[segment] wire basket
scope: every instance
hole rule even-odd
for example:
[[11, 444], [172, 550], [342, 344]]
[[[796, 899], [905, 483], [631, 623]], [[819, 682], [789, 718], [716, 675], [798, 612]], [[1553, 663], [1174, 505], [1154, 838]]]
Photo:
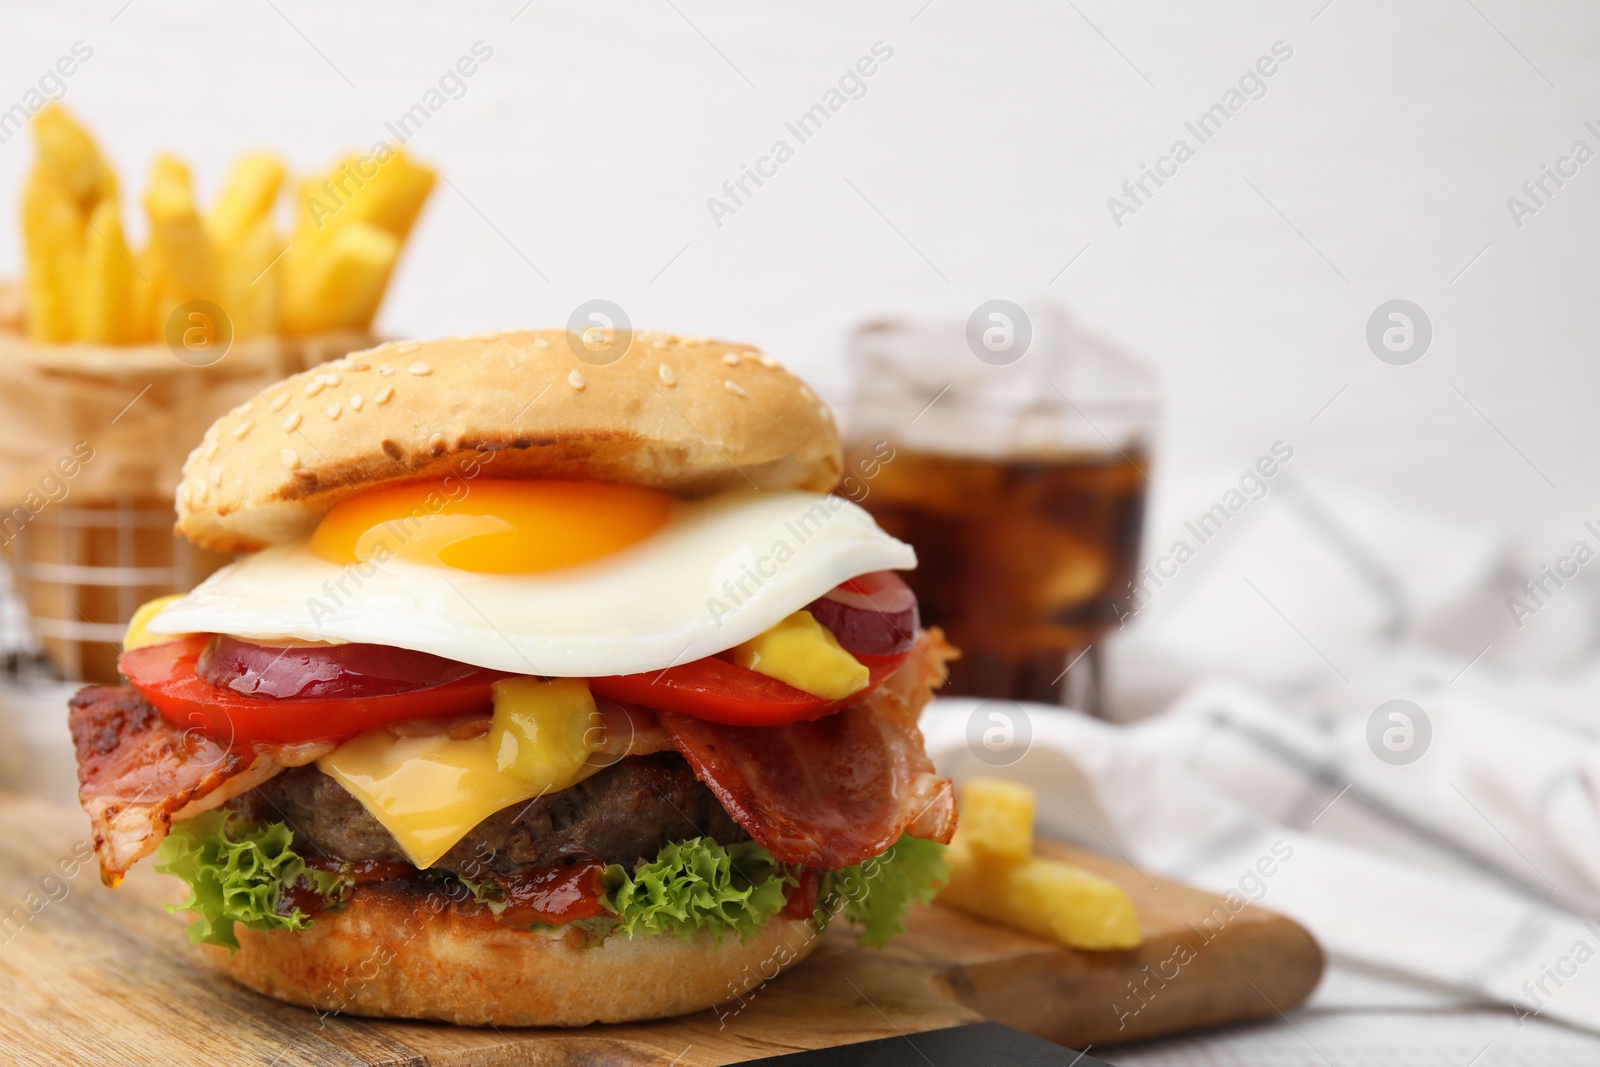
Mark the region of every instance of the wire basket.
[[[173, 510], [169, 499], [120, 499], [112, 503], [52, 507], [43, 511], [7, 544], [7, 562], [40, 651], [58, 676], [71, 681], [110, 683], [118, 678], [116, 663], [126, 625], [139, 605], [156, 597], [186, 591], [228, 561], [228, 557], [196, 548], [172, 534]], [[25, 646], [15, 669], [27, 669]]]

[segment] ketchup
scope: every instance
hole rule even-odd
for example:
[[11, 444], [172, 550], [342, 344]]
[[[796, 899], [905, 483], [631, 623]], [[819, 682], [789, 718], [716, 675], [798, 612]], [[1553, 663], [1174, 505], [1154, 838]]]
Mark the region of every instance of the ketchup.
[[602, 893], [601, 872], [605, 866], [594, 858], [566, 865], [541, 867], [529, 872], [515, 874], [498, 879], [505, 890], [504, 907], [498, 916], [501, 921], [519, 924], [543, 923], [557, 925], [598, 916], [606, 912], [600, 901]]
[[[601, 874], [605, 865], [593, 858], [540, 868], [496, 878], [504, 892], [503, 905], [495, 915], [498, 921], [522, 925], [537, 923], [559, 925], [604, 914]], [[349, 883], [355, 886], [410, 879], [418, 872], [405, 863], [378, 860], [346, 861], [333, 857], [315, 856], [304, 860], [308, 868], [342, 876]], [[312, 918], [328, 909], [329, 902], [304, 875], [281, 891], [275, 907], [280, 914], [289, 915], [299, 911]]]
[[[413, 869], [400, 862], [375, 860], [345, 861], [330, 857], [315, 856], [304, 859], [308, 868], [342, 876], [349, 883], [358, 886], [406, 877]], [[297, 910], [313, 918], [328, 908], [328, 901], [304, 875], [281, 890], [275, 908], [280, 915], [293, 915]]]

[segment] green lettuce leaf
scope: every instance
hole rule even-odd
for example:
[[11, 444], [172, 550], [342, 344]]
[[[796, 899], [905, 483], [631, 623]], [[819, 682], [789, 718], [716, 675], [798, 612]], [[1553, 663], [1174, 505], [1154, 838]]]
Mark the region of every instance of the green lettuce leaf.
[[747, 941], [766, 921], [786, 906], [785, 886], [795, 882], [795, 875], [775, 862], [767, 850], [750, 841], [724, 846], [706, 837], [663, 845], [655, 861], [639, 865], [631, 872], [614, 863], [603, 871], [604, 903], [615, 916], [615, 931], [632, 936], [670, 934], [687, 939], [700, 929], [707, 929], [719, 945], [723, 935], [732, 931]]
[[[747, 940], [785, 908], [788, 891], [799, 884], [804, 868], [777, 863], [766, 849], [751, 841], [724, 846], [707, 837], [666, 844], [654, 860], [629, 871], [618, 864], [604, 869], [602, 902], [609, 915], [577, 924], [599, 941], [612, 932], [641, 937], [668, 935], [686, 938], [705, 928], [717, 942], [730, 933]], [[176, 824], [157, 852], [157, 870], [183, 879], [190, 888], [189, 898], [169, 911], [192, 911], [198, 918], [187, 928], [190, 941], [237, 949], [235, 922], [257, 930], [306, 928], [313, 920], [300, 909], [281, 915], [276, 907], [284, 890], [304, 877], [331, 905], [342, 901], [349, 883], [337, 875], [309, 868], [292, 848], [293, 834], [283, 822], [241, 823], [231, 813], [211, 812]], [[861, 930], [857, 943], [878, 947], [903, 931], [905, 918], [914, 902], [928, 903], [947, 876], [943, 845], [904, 836], [885, 853], [848, 869], [821, 872], [815, 920], [824, 927], [837, 915]], [[495, 908], [504, 892], [497, 884], [459, 879], [477, 900]]]
[[494, 914], [498, 914], [504, 909], [506, 892], [503, 886], [492, 880], [478, 880], [456, 873], [452, 878], [468, 890], [476, 903], [488, 906]]
[[[784, 908], [788, 889], [799, 884], [803, 867], [778, 864], [766, 849], [751, 841], [724, 846], [706, 837], [665, 845], [654, 862], [641, 865], [630, 873], [617, 864], [606, 868], [604, 904], [613, 915], [613, 931], [634, 935], [671, 934], [687, 938], [700, 929], [707, 929], [718, 942], [724, 934], [735, 933], [745, 941]], [[905, 918], [913, 903], [929, 903], [949, 874], [942, 844], [903, 836], [890, 850], [859, 865], [841, 870], [822, 872], [815, 918], [824, 927], [837, 914], [861, 929], [858, 945], [881, 946], [903, 931]]]
[[819, 892], [819, 911], [839, 915], [862, 931], [856, 941], [861, 946], [881, 946], [904, 931], [906, 917], [913, 903], [929, 904], [949, 876], [944, 844], [903, 835], [889, 850], [854, 867], [824, 873]]
[[309, 868], [291, 848], [293, 834], [283, 822], [259, 823], [238, 822], [232, 812], [212, 811], [175, 824], [157, 852], [157, 871], [181, 877], [190, 887], [190, 897], [179, 905], [168, 905], [168, 911], [192, 911], [198, 918], [186, 929], [191, 943], [206, 943], [238, 950], [233, 924], [239, 922], [254, 930], [303, 929], [312, 920], [300, 909], [286, 916], [276, 910], [281, 892], [303, 877], [330, 902], [341, 898], [347, 882], [335, 875]]

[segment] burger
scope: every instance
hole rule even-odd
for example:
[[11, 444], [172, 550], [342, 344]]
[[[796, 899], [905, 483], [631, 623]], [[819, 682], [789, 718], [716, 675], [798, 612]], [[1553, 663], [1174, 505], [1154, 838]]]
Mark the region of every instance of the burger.
[[148, 603], [132, 618], [119, 664], [126, 686], [83, 688], [69, 705], [83, 802], [104, 881], [114, 887], [140, 858], [187, 883], [188, 935], [237, 982], [274, 998], [327, 1011], [479, 1024], [567, 1026], [665, 1017], [728, 1002], [810, 953], [827, 924], [851, 924], [861, 942], [878, 945], [902, 929], [907, 909], [936, 892], [956, 817], [953, 789], [927, 758], [916, 721], [955, 650], [919, 623], [915, 598], [895, 572], [915, 566], [915, 554], [833, 490], [844, 470], [832, 414], [803, 383], [753, 347], [662, 333], [610, 338], [626, 354], [602, 366], [582, 340], [557, 329], [383, 345], [290, 377], [219, 419], [188, 458], [176, 496], [177, 532], [202, 548], [239, 556], [189, 594]]

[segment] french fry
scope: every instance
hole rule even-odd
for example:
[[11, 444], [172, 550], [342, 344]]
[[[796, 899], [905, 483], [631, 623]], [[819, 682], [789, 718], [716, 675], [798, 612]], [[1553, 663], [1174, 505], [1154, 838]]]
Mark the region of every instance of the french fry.
[[979, 778], [966, 781], [960, 791], [960, 825], [945, 854], [951, 873], [937, 900], [976, 916], [1087, 951], [1137, 947], [1143, 941], [1137, 915], [1128, 894], [1112, 882], [1072, 865], [1033, 856], [1034, 795], [1028, 787], [1004, 780]]
[[393, 156], [377, 166], [377, 174], [350, 204], [355, 220], [369, 222], [389, 232], [402, 242], [406, 240], [436, 182], [436, 173], [429, 168], [412, 163], [401, 150], [396, 149]]
[[151, 189], [162, 186], [171, 185], [180, 187], [188, 191], [192, 185], [192, 176], [187, 164], [173, 156], [163, 153], [156, 156], [152, 163], [149, 185]]
[[86, 131], [62, 108], [51, 103], [34, 117], [31, 124], [38, 158], [23, 190], [23, 211], [28, 335], [34, 340], [52, 343], [71, 341], [79, 334], [80, 320], [85, 311], [86, 255], [91, 217], [104, 202], [115, 205], [117, 194], [116, 178]]
[[117, 200], [113, 198], [101, 201], [89, 222], [84, 259], [82, 290], [77, 306], [76, 337], [80, 340], [106, 344], [133, 343], [147, 338], [147, 322], [138, 315], [140, 301], [135, 289], [142, 283], [125, 242]]
[[1031, 790], [1020, 784], [999, 779], [979, 778], [965, 781], [960, 793], [960, 834], [971, 848], [982, 855], [1002, 860], [1023, 861], [1031, 856], [1033, 848], [1033, 825], [1035, 817], [1035, 800]]
[[938, 900], [970, 914], [1075, 948], [1095, 951], [1134, 948], [1144, 941], [1132, 901], [1121, 887], [1088, 871], [1063, 863], [1034, 857], [1014, 863], [983, 856], [958, 838], [945, 853], [950, 869], [948, 884], [941, 890]]
[[206, 218], [206, 228], [216, 254], [221, 303], [228, 309], [236, 339], [275, 333], [278, 325], [279, 279], [273, 267], [284, 247], [273, 225], [270, 212], [285, 178], [285, 167], [277, 157], [260, 152], [241, 155], [234, 164], [222, 190]]
[[[134, 256], [140, 275], [135, 278], [131, 312], [142, 336], [147, 340], [157, 338], [159, 333], [156, 321], [156, 308], [158, 293], [155, 282], [159, 277], [159, 258], [154, 249], [148, 245]], [[164, 330], [164, 321], [159, 327]]]
[[278, 329], [280, 274], [277, 263], [284, 248], [270, 218], [262, 217], [233, 244], [222, 249], [219, 258], [221, 275], [219, 286], [223, 295], [221, 303], [230, 311], [235, 339], [273, 334]]
[[308, 262], [299, 262], [286, 274], [283, 293], [281, 327], [288, 335], [366, 329], [375, 313], [400, 250], [400, 239], [377, 226], [365, 223], [343, 223], [321, 244]]
[[104, 159], [89, 134], [60, 105], [52, 104], [40, 110], [31, 123], [38, 154], [38, 164], [50, 184], [87, 218], [100, 203], [117, 198], [117, 183], [114, 173]]
[[26, 333], [30, 339], [44, 343], [64, 343], [74, 339], [77, 322], [76, 303], [82, 286], [85, 221], [71, 202], [53, 185], [42, 168], [36, 167], [24, 184], [22, 214], [25, 259]]
[[341, 225], [362, 222], [373, 224], [405, 241], [436, 181], [436, 174], [429, 168], [412, 163], [401, 150], [393, 149], [386, 155], [350, 156], [340, 161], [325, 176], [309, 178], [301, 187], [303, 211], [299, 212], [296, 240], [321, 234]]
[[144, 201], [150, 225], [149, 281], [154, 288], [152, 314], [153, 333], [160, 335], [170, 314], [179, 305], [193, 299], [219, 300], [215, 250], [195, 207], [188, 168], [180, 160], [164, 155], [157, 157]]
[[285, 177], [285, 168], [278, 158], [267, 153], [254, 152], [243, 154], [236, 159], [222, 189], [206, 217], [207, 230], [216, 246], [226, 252], [252, 237], [258, 241], [258, 222], [268, 217]]
[[365, 329], [370, 325], [399, 252], [437, 179], [431, 169], [413, 163], [398, 149], [370, 155], [346, 157], [324, 176], [309, 178], [300, 183], [296, 227], [283, 262], [282, 322], [285, 333], [302, 334], [338, 329]]

